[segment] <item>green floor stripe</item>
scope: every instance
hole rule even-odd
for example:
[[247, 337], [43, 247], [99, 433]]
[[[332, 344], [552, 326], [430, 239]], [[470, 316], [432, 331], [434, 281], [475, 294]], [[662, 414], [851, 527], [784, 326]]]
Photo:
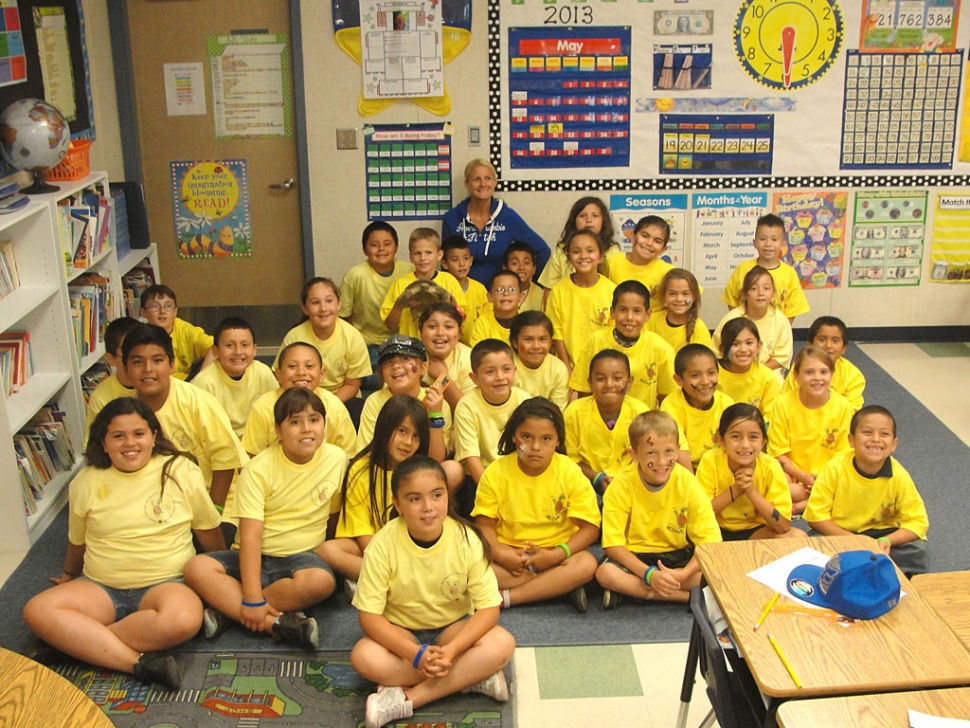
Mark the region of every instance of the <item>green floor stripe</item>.
[[956, 342], [928, 342], [916, 344], [921, 350], [929, 356], [935, 358], [970, 357], [970, 347], [966, 343]]
[[635, 697], [643, 695], [641, 684], [632, 649], [629, 645], [601, 645], [597, 646], [535, 648], [535, 656], [540, 696], [541, 700], [560, 699]]

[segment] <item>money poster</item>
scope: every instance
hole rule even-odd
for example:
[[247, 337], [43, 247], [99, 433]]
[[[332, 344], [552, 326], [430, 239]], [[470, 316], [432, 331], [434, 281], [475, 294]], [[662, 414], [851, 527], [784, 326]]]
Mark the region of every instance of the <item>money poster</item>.
[[858, 192], [855, 197], [849, 268], [849, 287], [855, 287], [919, 285], [920, 280], [925, 237], [928, 192], [924, 190], [881, 190]]
[[842, 283], [848, 194], [844, 191], [814, 191], [810, 192], [774, 193], [772, 210], [785, 221], [788, 240], [784, 261], [795, 268], [804, 289], [838, 288]]

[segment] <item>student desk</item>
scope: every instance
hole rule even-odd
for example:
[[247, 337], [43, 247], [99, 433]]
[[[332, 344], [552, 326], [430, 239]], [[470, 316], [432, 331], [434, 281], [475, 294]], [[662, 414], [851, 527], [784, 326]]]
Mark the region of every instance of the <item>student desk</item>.
[[911, 582], [918, 591], [920, 595], [932, 608], [969, 650], [970, 648], [970, 571], [923, 574], [912, 578]]
[[794, 701], [788, 701], [779, 708], [777, 714], [778, 724], [783, 728], [816, 728], [820, 726], [836, 726], [848, 728], [909, 728], [908, 709], [941, 717], [967, 719], [970, 715], [970, 689], [965, 688], [904, 692]]
[[[902, 588], [907, 594], [894, 609], [877, 619], [843, 626], [829, 620], [772, 612], [757, 633], [752, 629], [773, 591], [745, 575], [750, 571], [806, 546], [830, 555], [847, 550], [880, 550], [874, 539], [857, 535], [809, 539], [780, 539], [700, 544], [696, 550], [699, 565], [743, 654], [754, 681], [768, 700], [768, 724], [781, 700], [970, 685], [970, 654], [907, 580], [898, 572]], [[775, 637], [804, 686], [798, 689], [768, 640], [769, 631]]]
[[0, 648], [0, 725], [12, 728], [112, 728], [112, 723], [88, 697], [65, 679], [50, 669], [16, 653]]

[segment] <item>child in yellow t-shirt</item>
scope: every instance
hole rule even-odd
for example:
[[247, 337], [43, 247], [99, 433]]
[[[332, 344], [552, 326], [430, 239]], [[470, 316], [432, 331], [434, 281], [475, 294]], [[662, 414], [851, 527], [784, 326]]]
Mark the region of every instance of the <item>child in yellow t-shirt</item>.
[[628, 427], [635, 467], [626, 468], [613, 480], [604, 497], [602, 545], [607, 559], [597, 568], [596, 579], [605, 588], [603, 602], [605, 610], [620, 606], [620, 594], [644, 600], [688, 601], [690, 590], [701, 583], [701, 571], [693, 550], [697, 544], [721, 541], [721, 537], [710, 501], [693, 475], [677, 463], [679, 437], [677, 424], [667, 413], [651, 411], [639, 414]]
[[512, 321], [519, 311], [519, 304], [522, 299], [519, 276], [510, 270], [500, 270], [493, 275], [489, 283], [487, 297], [490, 305], [484, 309], [475, 323], [469, 344], [473, 347], [482, 340], [492, 338], [509, 343], [509, 331]]
[[827, 536], [862, 534], [876, 539], [882, 549], [908, 577], [927, 571], [928, 563], [927, 533], [929, 525], [925, 506], [910, 475], [892, 456], [898, 444], [895, 419], [885, 407], [869, 405], [859, 410], [851, 419], [849, 439], [851, 449], [839, 454], [820, 470], [803, 516], [815, 533]]
[[[366, 345], [372, 370], [376, 369], [376, 354], [378, 345], [391, 334], [378, 313], [390, 286], [414, 268], [410, 263], [396, 259], [399, 244], [397, 230], [389, 223], [378, 220], [367, 225], [362, 234], [362, 249], [366, 259], [355, 265], [345, 274], [340, 286], [341, 294], [339, 316], [359, 330]], [[362, 381], [362, 389], [370, 391], [380, 388], [380, 383], [373, 374]]]
[[629, 280], [621, 283], [614, 289], [610, 311], [610, 317], [614, 325], [612, 330], [598, 330], [588, 337], [576, 361], [570, 379], [570, 389], [581, 396], [589, 391], [588, 373], [591, 360], [596, 353], [608, 348], [624, 352], [629, 358], [632, 374], [631, 386], [628, 394], [653, 409], [670, 393], [676, 389], [673, 374], [674, 351], [672, 347], [658, 335], [646, 330], [645, 326], [649, 317], [649, 296], [645, 285], [639, 281]]
[[488, 301], [487, 297], [488, 291], [483, 283], [469, 277], [469, 273], [473, 263], [473, 259], [468, 241], [462, 235], [453, 235], [446, 238], [442, 244], [442, 254], [441, 267], [455, 278], [463, 291], [465, 302], [462, 310], [465, 316], [464, 325], [462, 329], [462, 341], [471, 347], [471, 336], [475, 323], [487, 307]]
[[701, 293], [699, 284], [692, 273], [682, 268], [673, 268], [666, 273], [661, 282], [658, 296], [662, 304], [662, 309], [651, 311], [646, 329], [659, 335], [672, 346], [675, 352], [688, 343], [696, 343], [711, 346], [711, 335], [705, 323], [699, 317], [701, 305]]
[[794, 363], [795, 381], [800, 385], [798, 389], [783, 393], [777, 397], [768, 419], [770, 428], [769, 455], [777, 457], [789, 479], [794, 511], [800, 514], [804, 509], [818, 474], [823, 466], [837, 455], [850, 447], [848, 439], [852, 408], [846, 399], [829, 388], [834, 364], [829, 355], [821, 348], [809, 345], [805, 347], [796, 355]]
[[545, 289], [540, 285], [533, 282], [536, 271], [536, 252], [528, 243], [521, 241], [513, 241], [503, 252], [503, 269], [516, 273], [520, 280], [519, 288], [522, 299], [518, 307], [518, 312], [529, 311], [542, 311], [545, 297]]
[[328, 524], [335, 515], [336, 497], [347, 468], [347, 457], [340, 449], [325, 442], [325, 411], [323, 403], [312, 391], [296, 388], [286, 391], [275, 404], [274, 415], [279, 443], [261, 453], [244, 469], [238, 481], [231, 510], [240, 523], [233, 549], [194, 557], [185, 565], [185, 580], [212, 609], [207, 609], [203, 624], [207, 639], [219, 635], [229, 619], [252, 631], [271, 633], [274, 637], [308, 649], [319, 649], [319, 634], [315, 618], [302, 616], [301, 611], [328, 598], [336, 586], [332, 570], [317, 552], [326, 537]]
[[478, 487], [473, 515], [492, 552], [492, 566], [502, 591], [504, 607], [569, 595], [569, 602], [581, 613], [587, 612], [588, 604], [584, 586], [596, 571], [596, 559], [587, 549], [596, 539], [599, 532], [600, 515], [593, 489], [579, 467], [565, 455], [565, 436], [562, 412], [545, 398], [537, 397], [520, 404], [509, 419], [499, 443], [500, 458], [487, 467]]
[[755, 406], [745, 403], [737, 403], [728, 407], [721, 416], [719, 426], [720, 446], [705, 453], [697, 467], [696, 478], [709, 497], [720, 527], [722, 537], [724, 541], [786, 537], [805, 537], [804, 531], [791, 528], [791, 497], [787, 480], [778, 461], [764, 453], [767, 443], [767, 426], [761, 413]]
[[257, 351], [254, 333], [249, 323], [238, 317], [229, 317], [219, 323], [214, 333], [216, 361], [202, 371], [192, 380], [192, 384], [212, 394], [224, 407], [237, 436], [242, 438], [253, 402], [265, 393], [277, 388], [277, 380], [269, 366], [255, 359]]
[[212, 348], [214, 341], [201, 327], [195, 326], [178, 317], [178, 305], [175, 291], [165, 284], [154, 284], [142, 292], [140, 299], [140, 315], [150, 324], [163, 328], [172, 340], [172, 346], [175, 356], [175, 368], [172, 375], [178, 379], [187, 380], [214, 361], [215, 357]]
[[649, 409], [643, 402], [626, 394], [630, 386], [631, 374], [629, 358], [623, 352], [605, 348], [592, 358], [588, 372], [588, 381], [592, 396], [578, 398], [567, 406], [564, 413], [567, 455], [578, 464], [599, 495], [604, 493], [615, 476], [631, 464], [628, 428], [635, 416]]
[[677, 423], [689, 448], [679, 456], [681, 464], [692, 471], [696, 468], [705, 452], [716, 448], [719, 442], [718, 431], [721, 416], [725, 409], [734, 403], [730, 397], [717, 390], [718, 376], [718, 364], [713, 352], [708, 347], [698, 344], [688, 344], [677, 353], [674, 363], [675, 372], [674, 379], [680, 388], [665, 399], [659, 409], [670, 414]]
[[421, 333], [421, 339], [428, 352], [428, 371], [422, 383], [426, 386], [439, 382], [438, 386], [451, 409], [452, 413], [462, 397], [473, 389], [475, 385], [470, 376], [471, 370], [471, 348], [462, 342], [463, 321], [461, 313], [450, 303], [434, 303], [421, 316], [419, 322]]
[[326, 541], [320, 548], [320, 556], [346, 579], [345, 590], [352, 599], [359, 578], [363, 555], [371, 539], [385, 524], [397, 515], [393, 508], [390, 484], [393, 471], [402, 462], [416, 453], [427, 456], [430, 438], [427, 412], [418, 399], [403, 394], [393, 396], [385, 403], [377, 417], [373, 440], [361, 451], [351, 461], [338, 498], [339, 514], [334, 538]]
[[743, 281], [748, 272], [756, 265], [766, 269], [772, 277], [774, 285], [774, 294], [773, 303], [788, 319], [790, 324], [796, 315], [809, 312], [809, 306], [795, 269], [781, 259], [787, 243], [786, 225], [784, 220], [776, 215], [770, 213], [758, 218], [753, 245], [758, 254], [756, 258], [741, 263], [734, 270], [722, 295], [722, 300], [731, 310], [743, 302]]
[[672, 264], [660, 256], [666, 251], [670, 238], [670, 226], [663, 218], [656, 215], [649, 215], [640, 219], [635, 226], [631, 251], [622, 255], [615, 255], [607, 261], [607, 276], [616, 284], [629, 280], [638, 280], [646, 286], [650, 294], [650, 310], [659, 311], [663, 303], [659, 293], [661, 281], [667, 272], [673, 268]]
[[104, 336], [106, 362], [112, 370], [111, 374], [100, 382], [90, 395], [87, 402], [83, 444], [86, 448], [90, 427], [96, 416], [107, 403], [119, 397], [135, 397], [136, 393], [129, 380], [123, 364], [122, 346], [126, 334], [141, 324], [136, 318], [121, 317], [110, 322], [106, 328]]
[[460, 690], [482, 693], [503, 702], [510, 698], [503, 667], [512, 657], [516, 641], [498, 625], [500, 598], [493, 573], [488, 567], [488, 548], [473, 527], [450, 510], [444, 471], [430, 458], [414, 455], [395, 471], [391, 484], [394, 506], [401, 514], [377, 533], [367, 551], [355, 600], [364, 637], [356, 643], [350, 658], [353, 669], [364, 678], [382, 686], [366, 700], [365, 725], [374, 728], [411, 717], [416, 709]]
[[307, 320], [287, 332], [282, 342], [283, 346], [300, 341], [311, 344], [321, 353], [323, 378], [320, 385], [350, 407], [356, 407], [351, 402], [359, 394], [362, 379], [373, 374], [364, 338], [358, 330], [338, 316], [341, 304], [341, 292], [334, 282], [328, 278], [314, 277], [305, 284], [301, 293], [301, 308]]
[[413, 273], [403, 276], [390, 288], [381, 306], [380, 315], [389, 331], [415, 338], [419, 338], [418, 320], [427, 304], [411, 296], [408, 288], [418, 281], [425, 280], [432, 282], [452, 298], [450, 302], [464, 310], [467, 300], [460, 284], [451, 273], [436, 270], [443, 256], [439, 234], [434, 229], [421, 227], [412, 231], [409, 240], [409, 257], [414, 267]]
[[599, 266], [601, 273], [606, 274], [606, 263], [609, 258], [623, 253], [614, 238], [614, 228], [609, 208], [603, 200], [594, 196], [584, 196], [577, 200], [571, 207], [558, 242], [552, 251], [552, 255], [540, 274], [538, 282], [544, 289], [544, 307], [550, 291], [555, 284], [575, 271], [568, 258], [567, 243], [577, 231], [585, 230], [590, 232], [598, 238], [601, 250], [605, 251]]
[[513, 320], [510, 330], [510, 343], [513, 349], [516, 369], [516, 386], [532, 396], [543, 396], [549, 399], [561, 409], [565, 409], [568, 401], [568, 384], [569, 374], [566, 365], [557, 357], [551, 353], [553, 334], [553, 326], [551, 320], [542, 311], [522, 311]]
[[603, 252], [599, 238], [588, 231], [580, 230], [572, 235], [566, 244], [567, 255], [575, 271], [561, 280], [552, 288], [548, 299], [546, 312], [554, 326], [554, 345], [557, 356], [571, 369], [582, 348], [596, 330], [608, 328], [610, 323], [609, 311], [611, 299], [615, 284], [597, 271]]
[[760, 334], [755, 323], [744, 316], [727, 321], [721, 332], [723, 355], [719, 361], [718, 390], [725, 393], [735, 402], [755, 405], [765, 417], [770, 411], [780, 391], [778, 380], [773, 371], [759, 362], [759, 354], [761, 346]]
[[[807, 343], [824, 349], [834, 361], [835, 365], [830, 386], [835, 392], [844, 396], [857, 412], [864, 404], [865, 377], [859, 369], [844, 357], [848, 344], [847, 327], [841, 319], [833, 316], [821, 316], [814, 321], [808, 331]], [[797, 388], [793, 373], [789, 372], [782, 388], [783, 392]]]

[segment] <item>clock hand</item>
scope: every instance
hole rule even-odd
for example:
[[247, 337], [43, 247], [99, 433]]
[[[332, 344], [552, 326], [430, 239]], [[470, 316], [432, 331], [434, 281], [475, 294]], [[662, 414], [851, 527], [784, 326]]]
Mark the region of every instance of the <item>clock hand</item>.
[[791, 74], [796, 31], [795, 27], [791, 26], [785, 26], [781, 31], [783, 67], [783, 82], [785, 87], [789, 89], [791, 82]]

